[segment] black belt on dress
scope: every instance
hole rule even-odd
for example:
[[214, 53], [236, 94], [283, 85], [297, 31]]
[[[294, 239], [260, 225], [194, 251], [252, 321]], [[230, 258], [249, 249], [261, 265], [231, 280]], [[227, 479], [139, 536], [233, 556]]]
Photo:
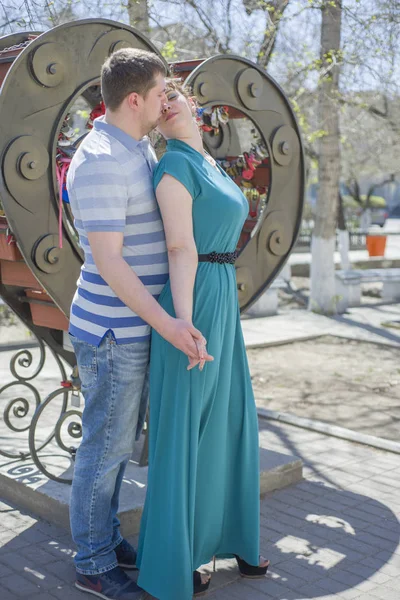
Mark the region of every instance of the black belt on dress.
[[234, 251], [235, 252], [222, 253], [212, 252], [208, 254], [198, 254], [198, 262], [208, 262], [222, 264], [226, 263], [230, 264], [234, 264], [240, 252]]

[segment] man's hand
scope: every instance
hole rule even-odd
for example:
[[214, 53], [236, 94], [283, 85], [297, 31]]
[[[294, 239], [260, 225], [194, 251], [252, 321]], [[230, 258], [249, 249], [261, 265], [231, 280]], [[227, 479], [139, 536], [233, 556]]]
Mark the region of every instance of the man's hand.
[[181, 319], [175, 319], [171, 317], [167, 327], [164, 330], [160, 332], [163, 337], [174, 346], [180, 350], [189, 357], [190, 364], [188, 369], [192, 368], [191, 366], [191, 361], [195, 361], [193, 365], [194, 366], [200, 362], [204, 363], [213, 360], [213, 357], [208, 354], [205, 348], [205, 339], [199, 330], [198, 330], [190, 323]]

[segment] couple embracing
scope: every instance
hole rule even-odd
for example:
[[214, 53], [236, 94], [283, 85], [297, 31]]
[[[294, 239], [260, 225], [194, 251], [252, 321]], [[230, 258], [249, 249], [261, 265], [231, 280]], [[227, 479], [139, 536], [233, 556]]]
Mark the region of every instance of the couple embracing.
[[[76, 588], [107, 600], [143, 600], [149, 594], [160, 600], [186, 600], [207, 590], [210, 579], [196, 570], [216, 556], [235, 557], [242, 576], [265, 576], [269, 562], [259, 557], [259, 478], [257, 417], [240, 323], [234, 263], [236, 246], [248, 211], [248, 202], [234, 182], [205, 151], [196, 119], [196, 103], [177, 82], [168, 78], [164, 63], [153, 53], [135, 49], [121, 49], [110, 56], [102, 67], [101, 88], [106, 111], [79, 147], [68, 171], [67, 189], [85, 259], [70, 314], [70, 335], [77, 359], [85, 403], [82, 442], [76, 457], [70, 512], [72, 535], [77, 546], [76, 563]], [[150, 417], [148, 486], [137, 551], [123, 538], [117, 514], [119, 494], [126, 467], [144, 421], [150, 393]], [[156, 127], [167, 141], [167, 151], [158, 163], [147, 134]], [[137, 584], [126, 574], [128, 569], [140, 569]]]

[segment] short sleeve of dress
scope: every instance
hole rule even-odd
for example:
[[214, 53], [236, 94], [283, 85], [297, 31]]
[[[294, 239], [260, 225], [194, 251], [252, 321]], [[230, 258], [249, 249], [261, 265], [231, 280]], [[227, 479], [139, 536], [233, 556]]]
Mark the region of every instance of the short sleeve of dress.
[[172, 176], [184, 185], [194, 200], [200, 194], [200, 187], [198, 181], [198, 177], [195, 166], [191, 159], [183, 152], [175, 151], [167, 151], [162, 157], [156, 166], [153, 175], [154, 190], [156, 190], [164, 174], [168, 174]]

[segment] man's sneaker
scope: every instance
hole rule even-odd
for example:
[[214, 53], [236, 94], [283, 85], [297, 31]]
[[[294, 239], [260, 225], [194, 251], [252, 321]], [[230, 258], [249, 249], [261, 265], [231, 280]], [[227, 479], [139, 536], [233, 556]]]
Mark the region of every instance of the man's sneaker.
[[123, 539], [119, 545], [115, 549], [115, 551], [119, 567], [129, 570], [137, 570], [136, 563], [137, 553], [131, 544], [124, 539]]
[[125, 572], [119, 567], [115, 567], [114, 569], [98, 575], [86, 575], [77, 573], [77, 578], [75, 583], [75, 587], [82, 591], [87, 592], [105, 600], [144, 600], [147, 596], [146, 592], [137, 586], [137, 584], [127, 576]]

